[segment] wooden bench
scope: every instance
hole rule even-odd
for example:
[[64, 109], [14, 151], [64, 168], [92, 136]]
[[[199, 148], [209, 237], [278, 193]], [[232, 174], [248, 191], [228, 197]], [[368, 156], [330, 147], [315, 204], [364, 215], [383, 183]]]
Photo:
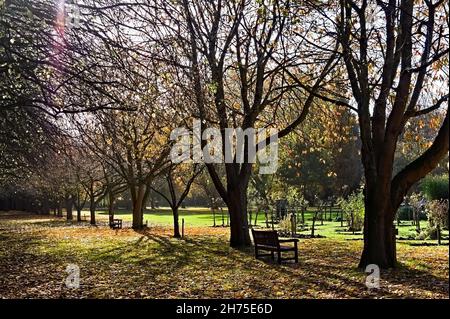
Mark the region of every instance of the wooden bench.
[[122, 219], [112, 219], [112, 221], [110, 223], [110, 227], [113, 229], [122, 229]]
[[[279, 239], [277, 231], [260, 231], [252, 229], [252, 233], [254, 242], [255, 250], [255, 258], [263, 256], [271, 256], [272, 259], [274, 259], [274, 253], [277, 252], [277, 260], [280, 265], [283, 260], [295, 260], [296, 263], [298, 263], [298, 239]], [[286, 258], [282, 258], [281, 255], [282, 252], [289, 252], [294, 251], [294, 257]], [[287, 243], [289, 242], [293, 242], [295, 246], [280, 245], [280, 243]], [[270, 251], [270, 254], [262, 254], [258, 252], [261, 250], [266, 251]]]

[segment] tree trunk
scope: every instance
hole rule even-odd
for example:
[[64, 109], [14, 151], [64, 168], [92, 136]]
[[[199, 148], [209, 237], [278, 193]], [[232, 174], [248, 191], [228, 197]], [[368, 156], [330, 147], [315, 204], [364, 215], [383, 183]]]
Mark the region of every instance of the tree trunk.
[[392, 268], [396, 266], [396, 250], [394, 228], [393, 223], [396, 209], [390, 205], [390, 194], [385, 190], [373, 192], [369, 192], [366, 185], [365, 198], [365, 210], [364, 233], [364, 247], [360, 262], [359, 267], [364, 268], [370, 264], [375, 264], [381, 268]]
[[440, 225], [438, 222], [436, 226], [437, 235], [438, 245], [441, 245], [441, 230]]
[[114, 204], [115, 198], [113, 193], [111, 192], [109, 192], [108, 199], [108, 211], [109, 221], [111, 224], [114, 218]]
[[265, 207], [264, 211], [266, 224], [266, 228], [269, 228], [269, 221], [267, 209]]
[[144, 225], [143, 224], [143, 209], [145, 193], [145, 186], [143, 185], [139, 185], [136, 194], [136, 196], [132, 196], [133, 214], [132, 228], [135, 229], [142, 229]]
[[151, 193], [150, 202], [151, 208], [152, 210], [156, 209], [156, 205], [155, 196], [153, 193], [153, 192]]
[[249, 234], [248, 222], [247, 217], [247, 200], [245, 192], [241, 190], [241, 187], [235, 187], [229, 190], [229, 199], [227, 203], [228, 208], [230, 216], [230, 246], [236, 248], [250, 246], [251, 242]]
[[174, 224], [174, 237], [177, 238], [181, 238], [179, 223], [179, 218], [178, 207], [172, 207], [173, 216]]
[[77, 212], [77, 221], [80, 222], [81, 222], [82, 218], [81, 220], [81, 212], [82, 208], [80, 207], [78, 207], [76, 208]]
[[317, 217], [317, 213], [318, 215], [317, 211], [316, 211], [313, 216], [312, 224], [311, 233], [311, 238], [313, 238], [315, 234], [315, 224]]
[[95, 225], [96, 223], [96, 216], [95, 218], [96, 207], [95, 198], [91, 197], [90, 198], [90, 224]]
[[57, 217], [63, 217], [63, 206], [62, 201], [59, 201], [57, 205], [58, 205], [57, 208]]
[[74, 197], [71, 196], [67, 197], [65, 202], [66, 210], [66, 216], [67, 220], [72, 220], [73, 218], [73, 198]]
[[416, 226], [416, 230], [419, 234], [421, 232], [420, 219], [420, 211], [418, 211], [416, 212], [415, 221]]

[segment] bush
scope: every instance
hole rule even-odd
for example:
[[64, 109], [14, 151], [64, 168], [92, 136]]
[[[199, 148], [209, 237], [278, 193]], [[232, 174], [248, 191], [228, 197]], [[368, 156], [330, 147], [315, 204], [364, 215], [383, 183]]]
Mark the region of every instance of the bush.
[[432, 226], [430, 226], [422, 231], [417, 235], [415, 239], [418, 240], [426, 240], [424, 239], [436, 240], [437, 238], [437, 228]]
[[279, 229], [279, 231], [278, 231], [280, 236], [290, 236], [293, 229], [292, 230], [291, 214], [289, 214], [282, 219], [281, 219], [278, 225]]
[[[338, 199], [338, 203], [345, 214], [346, 219], [350, 227], [350, 231], [358, 231], [362, 230], [364, 223], [364, 196], [362, 191], [360, 191], [349, 195], [347, 199], [342, 198]], [[353, 218], [353, 225], [352, 222], [352, 216]]]
[[291, 230], [291, 222], [289, 216], [286, 216], [282, 219], [281, 219], [278, 225], [280, 230], [284, 232], [290, 232]]
[[426, 212], [431, 226], [448, 227], [448, 212], [449, 204], [448, 200], [433, 200], [426, 203]]
[[434, 200], [449, 199], [449, 180], [448, 176], [442, 175], [440, 176], [431, 176], [427, 177], [423, 180], [421, 184], [421, 188], [422, 192], [426, 195], [429, 200]]

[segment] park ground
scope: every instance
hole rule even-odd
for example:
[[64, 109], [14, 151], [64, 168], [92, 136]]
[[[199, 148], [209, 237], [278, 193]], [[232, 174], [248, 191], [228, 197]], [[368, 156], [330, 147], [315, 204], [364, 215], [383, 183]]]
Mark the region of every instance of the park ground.
[[[399, 240], [397, 245], [399, 265], [397, 269], [381, 270], [380, 289], [368, 289], [365, 284], [367, 274], [356, 267], [362, 248], [362, 235], [349, 233], [340, 228], [340, 223], [325, 221], [316, 232], [326, 238], [299, 239], [299, 264], [287, 263], [279, 265], [269, 260], [255, 260], [252, 249], [240, 251], [228, 247], [229, 227], [210, 227], [214, 223], [208, 210], [181, 210], [181, 218], [185, 218], [185, 235], [183, 239], [172, 239], [171, 216], [169, 211], [161, 209], [157, 212], [149, 211], [145, 216], [149, 226], [146, 230], [138, 232], [126, 227], [121, 230], [111, 230], [107, 225], [107, 215], [103, 212], [97, 213], [98, 225], [93, 227], [87, 222], [78, 223], [51, 216], [40, 216], [17, 212], [0, 212], [0, 298], [449, 298], [449, 251], [448, 240], [444, 241], [444, 245], [437, 246], [434, 241], [417, 241]], [[80, 289], [66, 288], [65, 282], [67, 275], [66, 268], [70, 263], [80, 267]], [[399, 237], [405, 237], [412, 229], [405, 223], [399, 227]], [[124, 219], [125, 227], [131, 218], [128, 213], [122, 212], [115, 216]], [[222, 225], [221, 218], [216, 218], [216, 224]]]

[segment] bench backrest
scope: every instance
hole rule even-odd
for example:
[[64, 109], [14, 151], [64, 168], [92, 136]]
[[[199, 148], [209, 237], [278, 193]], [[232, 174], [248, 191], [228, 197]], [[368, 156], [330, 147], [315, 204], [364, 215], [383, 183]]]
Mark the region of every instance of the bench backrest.
[[255, 245], [265, 245], [277, 247], [279, 246], [278, 234], [277, 231], [271, 230], [273, 231], [259, 231], [252, 229], [252, 233]]

